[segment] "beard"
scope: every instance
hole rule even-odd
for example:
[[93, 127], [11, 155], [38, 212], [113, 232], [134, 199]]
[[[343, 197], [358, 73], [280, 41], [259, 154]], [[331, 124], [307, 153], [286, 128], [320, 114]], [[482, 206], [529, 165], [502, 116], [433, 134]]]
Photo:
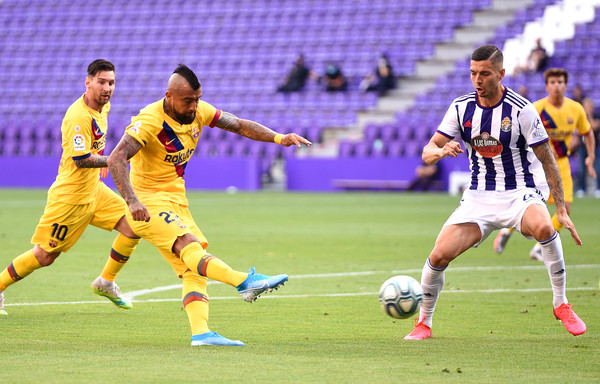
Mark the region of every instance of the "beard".
[[190, 115], [186, 114], [180, 114], [176, 112], [173, 113], [175, 113], [176, 119], [180, 124], [185, 125], [193, 123], [194, 119], [195, 120], [196, 113], [194, 110], [194, 113]]
[[95, 100], [98, 105], [106, 105], [109, 101], [111, 97], [111, 95], [101, 95], [97, 97], [96, 100]]

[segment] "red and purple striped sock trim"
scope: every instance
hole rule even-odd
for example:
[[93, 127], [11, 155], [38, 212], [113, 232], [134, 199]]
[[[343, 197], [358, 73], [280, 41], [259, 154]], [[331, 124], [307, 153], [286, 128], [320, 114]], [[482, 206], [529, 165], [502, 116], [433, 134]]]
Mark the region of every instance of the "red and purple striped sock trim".
[[14, 267], [13, 263], [11, 263], [7, 268], [7, 270], [9, 274], [13, 281], [18, 281], [22, 279], [22, 277], [18, 275]]
[[207, 255], [203, 256], [198, 264], [197, 271], [201, 276], [207, 276], [206, 273], [208, 265], [208, 264], [211, 260], [215, 258], [214, 256], [210, 254], [205, 254]]
[[126, 263], [128, 260], [130, 256], [126, 256], [121, 254], [117, 252], [113, 249], [111, 247], [110, 257], [114, 260], [120, 263]]
[[196, 291], [192, 291], [185, 295], [183, 299], [183, 303], [184, 307], [193, 302], [198, 301], [208, 303], [208, 297], [205, 295]]

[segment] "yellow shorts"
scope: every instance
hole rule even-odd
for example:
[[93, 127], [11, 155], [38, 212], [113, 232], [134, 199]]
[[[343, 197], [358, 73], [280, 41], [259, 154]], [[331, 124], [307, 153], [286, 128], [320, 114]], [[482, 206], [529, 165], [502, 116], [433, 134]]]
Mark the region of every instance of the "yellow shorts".
[[48, 200], [47, 205], [31, 240], [32, 244], [39, 244], [40, 247], [48, 252], [67, 252], [79, 239], [88, 225], [90, 224], [108, 231], [112, 231], [117, 223], [123, 216], [127, 207], [124, 200], [103, 183], [99, 183], [94, 200], [88, 204], [78, 205], [68, 204], [62, 201]]
[[171, 265], [178, 276], [181, 278], [188, 268], [177, 255], [172, 252], [172, 248], [177, 238], [186, 234], [192, 234], [197, 238], [204, 249], [208, 247], [208, 242], [204, 235], [196, 224], [188, 208], [169, 201], [151, 201], [144, 199], [143, 203], [148, 210], [151, 216], [149, 222], [139, 221], [133, 221], [131, 214], [128, 209], [126, 213], [128, 222], [136, 235], [141, 237], [155, 246], [161, 254]]
[[[565, 202], [573, 203], [573, 180], [571, 174], [571, 170], [569, 160], [567, 156], [557, 159], [557, 162], [559, 169], [561, 175], [564, 193], [564, 198]], [[554, 204], [554, 200], [551, 194], [548, 200], [548, 204]]]

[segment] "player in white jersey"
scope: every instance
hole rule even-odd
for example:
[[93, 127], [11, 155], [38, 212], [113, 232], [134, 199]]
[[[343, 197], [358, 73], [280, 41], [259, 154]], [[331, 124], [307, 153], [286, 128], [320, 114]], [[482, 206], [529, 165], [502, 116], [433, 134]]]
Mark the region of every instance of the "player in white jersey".
[[471, 56], [470, 73], [475, 92], [455, 99], [437, 130], [423, 151], [423, 162], [434, 165], [442, 158], [450, 156], [457, 157], [464, 152], [458, 142], [451, 140], [457, 136], [461, 138], [470, 161], [471, 185], [464, 193], [459, 206], [443, 226], [422, 271], [423, 304], [415, 328], [404, 340], [421, 340], [431, 337], [432, 318], [436, 303], [444, 283], [444, 272], [450, 262], [471, 247], [477, 247], [494, 229], [514, 228], [525, 236], [534, 238], [542, 244], [542, 253], [552, 286], [554, 314], [572, 335], [580, 335], [586, 331], [586, 325], [573, 311], [566, 297], [566, 274], [560, 237], [554, 229], [545, 202], [549, 188], [555, 200], [559, 221], [571, 232], [576, 244], [581, 245], [581, 241], [566, 211], [560, 174], [549, 143], [547, 134], [533, 105], [500, 83], [505, 74], [502, 51], [492, 45], [485, 45], [476, 49]]

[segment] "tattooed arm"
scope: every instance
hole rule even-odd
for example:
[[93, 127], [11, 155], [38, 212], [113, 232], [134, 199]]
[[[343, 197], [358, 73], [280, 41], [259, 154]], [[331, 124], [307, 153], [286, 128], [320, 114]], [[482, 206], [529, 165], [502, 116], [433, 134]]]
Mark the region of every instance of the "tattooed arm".
[[104, 156], [93, 154], [92, 153], [89, 157], [82, 159], [73, 160], [75, 164], [78, 168], [102, 168], [107, 167], [107, 162], [108, 156]]
[[140, 202], [135, 193], [129, 179], [128, 160], [134, 156], [142, 147], [140, 143], [129, 135], [125, 134], [120, 141], [109, 157], [107, 163], [114, 183], [128, 206], [134, 220], [146, 222], [150, 220], [150, 215], [146, 207]]
[[104, 156], [93, 154], [92, 153], [89, 157], [82, 159], [73, 160], [77, 168], [100, 168], [100, 178], [104, 179], [108, 176], [108, 172], [107, 163], [108, 156]]
[[559, 169], [554, 156], [550, 147], [549, 141], [533, 147], [532, 148], [535, 154], [542, 164], [550, 190], [554, 199], [557, 209], [565, 207], [564, 198], [564, 194], [562, 180]]
[[569, 230], [577, 245], [581, 245], [581, 241], [577, 233], [575, 226], [569, 217], [565, 206], [563, 186], [562, 180], [559, 169], [551, 149], [549, 141], [532, 147], [535, 154], [542, 164], [551, 193], [555, 202], [557, 217], [560, 223], [568, 230]]
[[[260, 124], [250, 120], [241, 119], [230, 113], [224, 111], [215, 125], [219, 128], [244, 136], [257, 141], [274, 142], [277, 134], [276, 132]], [[293, 133], [289, 133], [285, 135], [282, 135], [280, 144], [287, 147], [294, 145], [300, 147], [300, 143], [310, 146], [312, 143], [303, 137]]]

